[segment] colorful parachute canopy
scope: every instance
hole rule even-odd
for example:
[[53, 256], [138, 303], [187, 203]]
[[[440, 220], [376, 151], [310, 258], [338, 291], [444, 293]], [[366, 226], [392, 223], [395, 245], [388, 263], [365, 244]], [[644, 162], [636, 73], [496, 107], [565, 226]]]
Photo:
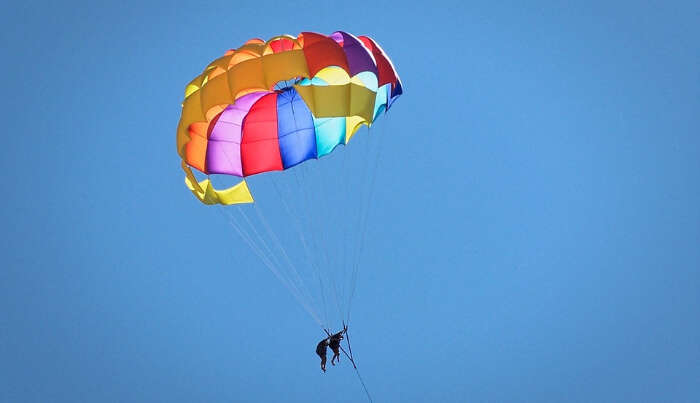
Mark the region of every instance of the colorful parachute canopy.
[[345, 32], [339, 31], [328, 36], [304, 31], [297, 38], [286, 34], [268, 40], [252, 39], [236, 50], [231, 50], [211, 63], [201, 74], [187, 85], [177, 135], [177, 147], [186, 175], [186, 184], [199, 200], [207, 204], [250, 203], [253, 199], [244, 181], [229, 189], [215, 190], [209, 180], [198, 182], [191, 171], [190, 166], [206, 174], [224, 174], [242, 177], [270, 171], [285, 170], [312, 158], [318, 158], [329, 153], [339, 144], [346, 144], [362, 125], [371, 125], [382, 111], [386, 111], [402, 92], [401, 80], [389, 58], [374, 40], [366, 36], [357, 37]]

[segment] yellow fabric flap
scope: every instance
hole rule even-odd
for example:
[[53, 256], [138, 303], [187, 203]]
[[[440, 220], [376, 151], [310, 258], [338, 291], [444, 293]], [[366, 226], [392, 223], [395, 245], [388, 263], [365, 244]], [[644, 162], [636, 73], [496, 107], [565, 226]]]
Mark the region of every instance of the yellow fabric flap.
[[229, 188], [220, 190], [215, 189], [208, 178], [202, 181], [197, 181], [189, 166], [186, 165], [183, 160], [182, 167], [186, 174], [185, 181], [186, 185], [192, 192], [202, 203], [210, 205], [216, 204], [229, 205], [234, 204], [253, 203], [254, 201], [245, 180]]
[[337, 117], [358, 116], [369, 122], [372, 122], [373, 112], [373, 107], [375, 103], [376, 93], [369, 89], [353, 83], [339, 85], [311, 85], [307, 86], [297, 85], [294, 86], [297, 91], [311, 111], [314, 116], [318, 118], [331, 117]]

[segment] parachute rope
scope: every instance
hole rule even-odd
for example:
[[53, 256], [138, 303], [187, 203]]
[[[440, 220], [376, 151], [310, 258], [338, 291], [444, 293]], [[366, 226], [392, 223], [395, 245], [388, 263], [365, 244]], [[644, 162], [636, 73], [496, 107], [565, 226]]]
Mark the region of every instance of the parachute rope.
[[[319, 178], [320, 174], [318, 169], [311, 169], [308, 165], [304, 165], [301, 171], [303, 175], [303, 179], [308, 189], [303, 193], [311, 199], [307, 204], [309, 206], [330, 206], [328, 199], [328, 192], [324, 191], [318, 191], [317, 188], [326, 189], [329, 187]], [[332, 274], [332, 270], [323, 270], [319, 272], [319, 278], [325, 273], [328, 275], [324, 282], [329, 285], [329, 291], [333, 294], [328, 296], [329, 298], [333, 297], [333, 300], [336, 304], [336, 309], [339, 308], [335, 284], [335, 278]], [[319, 260], [322, 266], [326, 268], [333, 267], [328, 256], [327, 248], [319, 247]], [[314, 228], [313, 233], [322, 233], [322, 227], [319, 222], [320, 217], [315, 214], [310, 215], [312, 227]], [[334, 224], [330, 215], [328, 215], [326, 220], [329, 226], [333, 228]], [[330, 209], [331, 213], [335, 210]], [[313, 176], [315, 172], [317, 177]], [[311, 189], [312, 185], [315, 189]]]
[[287, 253], [284, 247], [275, 234], [272, 230], [268, 222], [264, 216], [259, 209], [257, 204], [254, 204], [254, 207], [258, 216], [260, 220], [263, 224], [267, 231], [271, 239], [273, 239], [278, 249], [283, 255], [288, 265], [291, 269], [292, 273], [296, 279], [297, 283], [306, 296], [310, 301], [314, 301], [311, 295], [300, 276], [295, 266], [292, 262]]
[[[347, 293], [349, 292], [348, 279], [349, 281], [348, 274], [349, 271], [347, 263], [347, 252], [349, 248], [343, 247], [341, 251], [340, 267], [342, 280], [341, 285], [341, 297], [343, 301], [347, 301]], [[345, 177], [349, 177], [347, 166], [348, 153], [343, 152], [341, 157], [342, 161], [340, 171]], [[343, 226], [343, 232], [341, 240], [343, 245], [348, 245], [348, 238], [351, 227], [350, 223]], [[345, 304], [346, 312], [343, 312], [342, 317], [344, 317], [347, 313], [347, 306]]]
[[[338, 294], [337, 278], [337, 261], [332, 261], [329, 257], [327, 248], [323, 248], [323, 257], [326, 263], [326, 267], [334, 267], [336, 270], [325, 271], [327, 272], [330, 283], [336, 310], [340, 318], [342, 318], [342, 312], [340, 300]], [[318, 177], [314, 178], [313, 182], [322, 185], [324, 189], [329, 189], [333, 183], [338, 183], [335, 180], [335, 175], [326, 175], [326, 182], [322, 184], [323, 178], [318, 169], [314, 170], [309, 170], [315, 172]], [[321, 199], [321, 205], [328, 206], [339, 206], [339, 204], [330, 199], [330, 194], [337, 194], [337, 192], [319, 191], [321, 192], [314, 192], [315, 196], [316, 197]], [[327, 221], [331, 228], [337, 228], [337, 216], [341, 208], [330, 208], [327, 217]], [[319, 225], [319, 232], [321, 229]]]
[[[299, 170], [300, 174], [297, 174], [297, 170], [293, 170], [298, 189], [300, 189], [302, 196], [304, 200], [299, 201], [303, 204], [299, 210], [304, 216], [304, 221], [308, 223], [311, 227], [311, 238], [313, 250], [319, 250], [319, 243], [318, 241], [314, 223], [314, 214], [309, 214], [305, 206], [311, 206], [309, 192], [302, 184], [304, 183], [304, 171], [302, 166]], [[328, 326], [329, 322], [328, 320], [327, 303], [325, 292], [325, 288], [323, 284], [322, 272], [319, 265], [323, 263], [319, 261], [318, 254], [312, 254], [312, 262], [316, 277], [319, 283], [322, 302], [322, 307], [324, 314], [324, 328]], [[302, 180], [298, 179], [300, 175], [302, 175]]]
[[[349, 322], [349, 314], [351, 306], [352, 298], [354, 294], [356, 281], [357, 281], [357, 271], [359, 270], [358, 259], [359, 261], [358, 246], [360, 241], [363, 219], [365, 212], [365, 193], [367, 193], [365, 187], [361, 187], [361, 192], [359, 192], [356, 203], [358, 206], [359, 213], [358, 211], [356, 222], [353, 223], [355, 236], [352, 243], [356, 245], [352, 250], [352, 255], [349, 263], [350, 267], [350, 293], [348, 297], [348, 317], [344, 318]], [[369, 156], [363, 160], [361, 177], [366, 179], [370, 159]], [[370, 144], [371, 137], [367, 135], [365, 154], [371, 149]]]
[[[259, 234], [243, 209], [242, 207], [239, 212], [253, 232], [257, 237], [259, 241], [268, 252], [270, 256], [265, 255], [270, 264], [268, 266], [283, 284], [289, 289], [292, 294], [312, 316], [318, 323], [321, 319], [316, 319], [318, 315], [311, 306], [303, 297], [297, 285], [291, 281], [290, 277], [284, 275], [278, 260], [275, 255], [270, 249], [263, 237]], [[264, 250], [258, 245], [258, 248], [264, 256]]]
[[317, 313], [300, 296], [293, 285], [282, 275], [278, 269], [270, 259], [263, 251], [253, 240], [247, 232], [238, 225], [232, 215], [222, 207], [218, 208], [222, 215], [224, 215], [228, 222], [250, 248], [260, 259], [263, 263], [288, 290], [317, 323], [321, 326], [321, 321]]
[[[343, 322], [344, 332], [346, 336], [346, 343], [350, 352], [350, 354], [340, 345], [340, 349], [352, 364], [356, 374], [370, 402], [370, 403], [374, 402], [365, 383], [360, 373], [353, 356], [349, 339], [349, 334], [347, 326], [347, 323]], [[325, 333], [330, 337], [331, 337], [329, 330], [324, 328]]]
[[[355, 250], [355, 259], [353, 264], [350, 285], [351, 288], [349, 297], [348, 297], [346, 322], [349, 323], [352, 303], [356, 288], [360, 259], [364, 251], [365, 240], [367, 231], [367, 225], [370, 207], [371, 207], [378, 168], [382, 152], [383, 137], [379, 135], [379, 139], [374, 142], [379, 144], [373, 148], [377, 149], [373, 167], [370, 171], [370, 183], [364, 203], [364, 211], [360, 213], [361, 225], [359, 229], [360, 235], [358, 238], [358, 244]], [[372, 137], [370, 127], [367, 128], [367, 140], [369, 149], [369, 143]], [[371, 160], [369, 157], [367, 161]]]
[[296, 293], [298, 300], [304, 300], [305, 305], [308, 307], [309, 306], [309, 301], [305, 301], [301, 292], [298, 285], [292, 281], [291, 276], [284, 276], [284, 271], [279, 269], [283, 268], [276, 255], [270, 248], [264, 237], [256, 230], [256, 225], [253, 225], [248, 216], [242, 207], [239, 211], [241, 215], [258, 238], [270, 255], [275, 264], [278, 271], [285, 280], [292, 286]]
[[[300, 221], [299, 216], [293, 206], [290, 205], [280, 191], [277, 183], [273, 180], [273, 186], [288, 215], [292, 217], [300, 240], [303, 246], [307, 262], [312, 268], [315, 274], [318, 278], [319, 274], [319, 269], [314, 259], [302, 230], [302, 226]], [[323, 328], [328, 324], [324, 323], [321, 327]]]

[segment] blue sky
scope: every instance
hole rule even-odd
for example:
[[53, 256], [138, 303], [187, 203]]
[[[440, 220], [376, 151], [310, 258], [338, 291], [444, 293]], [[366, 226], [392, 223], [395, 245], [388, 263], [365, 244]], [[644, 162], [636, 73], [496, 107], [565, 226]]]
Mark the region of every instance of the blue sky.
[[328, 34], [339, 29], [375, 37], [391, 57], [404, 82], [405, 94], [371, 132], [385, 137], [353, 310], [352, 341], [361, 372], [376, 402], [435, 401], [696, 401], [700, 399], [700, 79], [700, 6], [695, 2], [561, 2], [403, 3], [355, 1], [335, 4], [302, 2], [264, 6], [259, 2], [158, 3], [154, 2], [71, 2], [12, 4], [0, 16], [4, 97], [0, 101], [5, 138], [0, 165], [6, 177], [0, 213], [0, 402], [154, 402], [363, 401], [364, 392], [347, 362], [321, 375], [313, 349], [321, 334], [318, 327], [241, 241], [215, 208], [200, 205], [184, 187], [174, 137], [185, 84], [213, 59], [250, 38], [313, 30]]

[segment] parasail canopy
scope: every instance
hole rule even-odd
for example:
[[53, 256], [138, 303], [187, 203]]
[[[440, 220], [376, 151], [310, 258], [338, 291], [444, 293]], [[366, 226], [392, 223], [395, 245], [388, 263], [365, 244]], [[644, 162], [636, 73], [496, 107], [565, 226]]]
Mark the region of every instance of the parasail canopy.
[[402, 92], [401, 81], [391, 61], [378, 44], [368, 36], [357, 36], [340, 31], [327, 36], [305, 31], [296, 37], [288, 35], [277, 36], [267, 41], [252, 39], [209, 64], [204, 71], [186, 86], [180, 121], [177, 130], [177, 151], [182, 159], [186, 185], [200, 201], [206, 204], [228, 204], [251, 203], [253, 199], [245, 180], [227, 189], [215, 190], [209, 179], [197, 181], [191, 167], [205, 174], [224, 174], [243, 178], [264, 172], [285, 170], [311, 159], [317, 159], [332, 152], [338, 144], [347, 144], [362, 125], [370, 126], [382, 111], [386, 111]]

